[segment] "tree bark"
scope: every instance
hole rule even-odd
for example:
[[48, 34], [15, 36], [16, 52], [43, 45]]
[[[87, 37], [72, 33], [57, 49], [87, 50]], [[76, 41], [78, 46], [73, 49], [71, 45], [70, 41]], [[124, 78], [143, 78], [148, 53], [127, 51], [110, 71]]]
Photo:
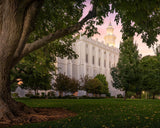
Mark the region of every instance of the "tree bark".
[[15, 100], [11, 98], [10, 83], [10, 69], [8, 65], [6, 65], [2, 66], [2, 62], [1, 61], [0, 74], [0, 121], [7, 120], [8, 120], [12, 121], [16, 117], [23, 115], [25, 113], [32, 113], [30, 112], [34, 113], [33, 109], [32, 109], [21, 103], [16, 102]]
[[0, 14], [0, 15], [4, 14], [2, 15], [4, 16], [0, 16], [0, 41], [0, 121], [9, 120], [11, 121], [15, 119], [15, 117], [17, 117], [22, 115], [25, 113], [27, 113], [34, 112], [34, 111], [25, 105], [21, 103], [16, 102], [15, 100], [11, 98], [10, 81], [10, 75], [11, 67], [13, 60], [13, 56], [16, 49], [18, 45], [18, 43], [21, 37], [21, 35], [23, 28], [23, 22], [25, 9], [19, 8], [19, 2], [15, 0], [6, 0], [1, 2], [3, 2], [3, 8], [0, 8], [0, 11], [4, 12]]

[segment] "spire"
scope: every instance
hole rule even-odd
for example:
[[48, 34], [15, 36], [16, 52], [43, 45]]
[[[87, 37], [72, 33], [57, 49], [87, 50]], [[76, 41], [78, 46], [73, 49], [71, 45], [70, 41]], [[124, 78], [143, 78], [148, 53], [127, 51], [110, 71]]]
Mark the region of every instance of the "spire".
[[111, 21], [110, 20], [108, 27], [111, 26], [112, 27]]
[[109, 46], [115, 46], [115, 40], [116, 38], [114, 34], [113, 33], [114, 29], [111, 23], [111, 22], [110, 20], [108, 27], [107, 26], [107, 30], [106, 33], [107, 31], [105, 38], [104, 36], [105, 44], [109, 44]]

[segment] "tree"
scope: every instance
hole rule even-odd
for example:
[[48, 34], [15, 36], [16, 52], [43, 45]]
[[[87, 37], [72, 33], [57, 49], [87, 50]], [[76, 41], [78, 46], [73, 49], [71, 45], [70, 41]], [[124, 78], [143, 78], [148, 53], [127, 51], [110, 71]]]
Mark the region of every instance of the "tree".
[[130, 91], [141, 91], [140, 83], [141, 77], [140, 79], [139, 64], [140, 56], [139, 56], [136, 44], [133, 43], [133, 38], [128, 38], [128, 39], [121, 43], [120, 48], [120, 54], [117, 66], [116, 68], [112, 68], [111, 73], [112, 76], [114, 81], [113, 84], [114, 87], [122, 90], [125, 91], [125, 95], [124, 99], [128, 98], [127, 97], [127, 92]]
[[[82, 17], [83, 10], [85, 7], [84, 0], [77, 0], [79, 1], [71, 0], [54, 0], [22, 0], [24, 1], [16, 0], [0, 0], [0, 61], [0, 111], [0, 119], [8, 119], [10, 120], [16, 117], [21, 115], [25, 112], [33, 111], [23, 104], [22, 103], [18, 103], [11, 98], [10, 91], [10, 74], [11, 70], [23, 57], [36, 50], [46, 45], [51, 42], [53, 42], [52, 46], [53, 45], [57, 45], [57, 41], [58, 42], [67, 46], [71, 46], [71, 41], [78, 31], [82, 29], [84, 24], [86, 24], [85, 29], [85, 34], [91, 36], [95, 33], [97, 33], [96, 25], [100, 25], [103, 23], [103, 19], [110, 13], [114, 12], [114, 10], [118, 13], [115, 20], [118, 22], [121, 19], [123, 27], [123, 32], [126, 33], [130, 31], [133, 33], [138, 32], [138, 34], [142, 33], [143, 40], [149, 45], [155, 42], [157, 34], [159, 34], [159, 0], [149, 1], [134, 1], [130, 0], [126, 1], [113, 1], [115, 0], [107, 1], [105, 0], [101, 1], [95, 0], [91, 0], [92, 9], [88, 13], [86, 16]], [[61, 52], [68, 52], [66, 51], [61, 51], [61, 47], [59, 47]], [[110, 5], [112, 6], [110, 9]]]
[[142, 77], [142, 84], [143, 90], [150, 92], [153, 96], [153, 100], [155, 97], [155, 95], [160, 93], [160, 83], [159, 85], [160, 81], [160, 66], [159, 62], [160, 63], [157, 57], [158, 56], [146, 56], [142, 58], [140, 62], [141, 70], [143, 76]]
[[27, 89], [31, 89], [35, 91], [35, 96], [38, 92], [38, 90], [47, 90], [52, 88], [50, 83], [52, 78], [51, 70], [54, 70], [54, 66], [53, 65], [54, 59], [51, 61], [49, 57], [44, 58], [44, 52], [42, 50], [44, 49], [41, 49], [37, 51], [32, 53], [29, 55], [23, 58], [18, 65], [17, 65], [12, 69], [11, 76], [12, 80], [10, 81], [13, 81], [12, 84], [13, 85], [18, 82], [14, 80], [21, 78], [20, 79], [24, 82], [23, 83], [21, 86], [23, 88]]
[[103, 90], [103, 84], [99, 79], [95, 78], [93, 79], [89, 79], [86, 84], [85, 87], [84, 87], [88, 94], [89, 93], [93, 93], [94, 95], [99, 94], [101, 94]]
[[89, 76], [87, 75], [89, 74], [85, 75], [85, 76], [80, 78], [81, 84], [80, 89], [85, 90], [85, 87], [87, 83], [90, 79], [93, 79]]
[[100, 80], [103, 84], [104, 86], [108, 86], [108, 82], [106, 80], [106, 76], [103, 74], [98, 74], [94, 77]]
[[103, 74], [98, 74], [94, 77], [98, 79], [102, 82], [103, 86], [101, 94], [102, 93], [103, 94], [107, 94], [108, 95], [109, 94], [108, 83], [106, 80], [106, 76]]
[[38, 71], [38, 70], [31, 67], [30, 69], [26, 69], [26, 70], [22, 75], [22, 72], [20, 78], [22, 78], [23, 84], [22, 83], [21, 87], [27, 89], [31, 89], [35, 91], [35, 95], [39, 94], [38, 93], [38, 90], [48, 90], [52, 88], [51, 84], [50, 84], [52, 77], [52, 75], [48, 73], [42, 73]]
[[59, 73], [56, 77], [55, 81], [54, 86], [55, 87], [58, 92], [59, 90], [59, 96], [63, 97], [63, 92], [68, 92], [68, 89], [70, 85], [70, 79], [67, 75]]
[[118, 75], [119, 75], [119, 72], [118, 67], [112, 67], [111, 69], [112, 83], [113, 87], [117, 88], [118, 89], [122, 89], [123, 87], [121, 83], [120, 79]]
[[[123, 26], [121, 31], [122, 31], [123, 34], [122, 35], [123, 40], [125, 40], [129, 37], [133, 37], [135, 34], [136, 33], [139, 35], [141, 35], [141, 37], [146, 44], [150, 47], [157, 41], [157, 35], [159, 35], [160, 34], [160, 30], [159, 28], [160, 24], [159, 19], [160, 21], [160, 10], [159, 12], [160, 6], [159, 8], [156, 4], [160, 5], [160, 1], [157, 0], [153, 2], [154, 1], [137, 1], [127, 0], [123, 2], [122, 1], [118, 1], [112, 0], [112, 6], [115, 12], [117, 12], [115, 19], [117, 22], [117, 24], [120, 20], [121, 19], [122, 26]], [[146, 11], [147, 10], [149, 11]]]
[[70, 92], [74, 93], [74, 92], [78, 91], [79, 87], [79, 81], [73, 78], [69, 78], [67, 75], [59, 73], [56, 77], [55, 81], [54, 86], [55, 87], [58, 92], [59, 90], [59, 96], [63, 97], [63, 92]]
[[80, 85], [79, 81], [74, 78], [70, 78], [70, 84], [68, 90], [68, 91], [73, 93], [77, 92], [80, 86]]

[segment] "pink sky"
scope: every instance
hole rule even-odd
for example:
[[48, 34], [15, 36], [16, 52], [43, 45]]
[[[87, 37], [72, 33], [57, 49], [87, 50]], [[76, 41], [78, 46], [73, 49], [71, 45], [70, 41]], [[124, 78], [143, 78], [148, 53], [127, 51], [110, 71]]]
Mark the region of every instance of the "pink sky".
[[[97, 37], [99, 41], [104, 41], [104, 39], [103, 39], [106, 34], [106, 29], [109, 24], [110, 20], [114, 29], [114, 33], [116, 37], [116, 47], [120, 48], [119, 47], [119, 45], [122, 40], [122, 33], [120, 31], [122, 27], [120, 22], [118, 25], [117, 25], [115, 21], [114, 22], [114, 18], [116, 14], [109, 14], [109, 16], [104, 19], [104, 24], [100, 26], [98, 26], [98, 31], [100, 34], [101, 35], [97, 34], [92, 37], [92, 38], [96, 39]], [[152, 48], [148, 48], [148, 46], [144, 43], [142, 43], [142, 41], [139, 35], [138, 38], [136, 35], [134, 39], [134, 40], [138, 45], [139, 53], [143, 55], [142, 56], [150, 55], [154, 55], [153, 49]], [[87, 1], [86, 4], [87, 5], [83, 13], [83, 16], [85, 16], [91, 8], [90, 3], [89, 5], [90, 1], [89, 3], [90, 0], [85, 0]], [[160, 36], [158, 36], [158, 41], [159, 39], [158, 43], [160, 44]]]

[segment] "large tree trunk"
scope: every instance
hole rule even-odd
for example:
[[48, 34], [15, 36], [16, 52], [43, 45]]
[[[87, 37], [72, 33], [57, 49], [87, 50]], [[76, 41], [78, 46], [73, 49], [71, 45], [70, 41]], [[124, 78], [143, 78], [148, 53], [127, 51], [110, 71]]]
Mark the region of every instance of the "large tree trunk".
[[24, 114], [24, 112], [27, 113], [32, 111], [33, 113], [32, 109], [30, 109], [25, 105], [21, 103], [16, 102], [15, 100], [11, 98], [10, 81], [10, 73], [12, 66], [14, 62], [14, 57], [13, 57], [19, 42], [21, 39], [23, 31], [24, 26], [23, 26], [25, 10], [25, 6], [24, 8], [18, 8], [20, 7], [20, 3], [17, 2], [19, 1], [11, 0], [13, 1], [7, 0], [4, 1], [0, 3], [0, 4], [4, 6], [1, 6], [0, 10], [3, 11], [3, 15], [4, 16], [0, 15], [0, 19], [2, 20], [0, 23], [0, 70], [0, 121], [9, 120], [11, 121], [15, 119], [15, 118]]
[[0, 74], [0, 121], [4, 121], [8, 120], [11, 121], [15, 119], [16, 119], [16, 117], [24, 115], [26, 113], [30, 113], [30, 112], [34, 113], [33, 109], [31, 109], [25, 105], [21, 103], [16, 102], [15, 100], [11, 98], [10, 83], [9, 84], [10, 80], [10, 69], [6, 66], [2, 66], [2, 62], [1, 61]]

